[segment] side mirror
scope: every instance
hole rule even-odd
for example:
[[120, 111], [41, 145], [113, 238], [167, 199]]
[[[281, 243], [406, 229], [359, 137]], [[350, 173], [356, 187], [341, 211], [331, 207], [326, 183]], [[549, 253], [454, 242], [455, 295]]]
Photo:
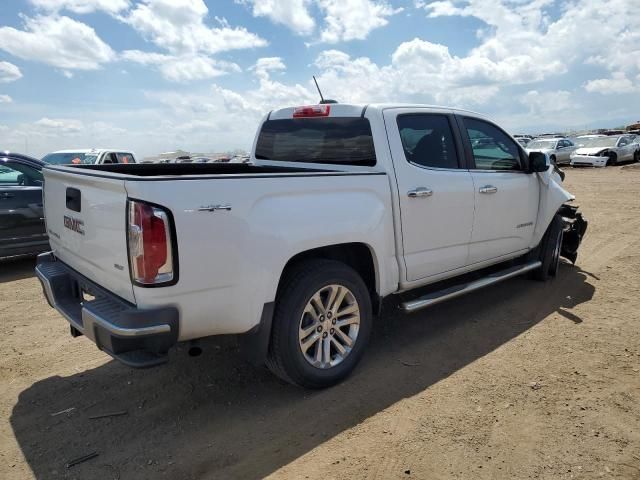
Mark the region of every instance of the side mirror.
[[548, 170], [551, 165], [551, 163], [547, 154], [540, 152], [531, 152], [529, 155], [530, 170], [532, 173], [539, 172], [544, 172]]

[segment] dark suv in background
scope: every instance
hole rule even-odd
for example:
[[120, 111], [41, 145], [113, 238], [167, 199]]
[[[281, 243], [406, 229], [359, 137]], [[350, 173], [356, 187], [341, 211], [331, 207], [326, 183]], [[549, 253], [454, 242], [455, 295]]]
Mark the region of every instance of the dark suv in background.
[[45, 227], [42, 200], [42, 193], [43, 177], [41, 171], [43, 162], [34, 158], [20, 154], [0, 151], [0, 259], [10, 257], [36, 254], [50, 249]]

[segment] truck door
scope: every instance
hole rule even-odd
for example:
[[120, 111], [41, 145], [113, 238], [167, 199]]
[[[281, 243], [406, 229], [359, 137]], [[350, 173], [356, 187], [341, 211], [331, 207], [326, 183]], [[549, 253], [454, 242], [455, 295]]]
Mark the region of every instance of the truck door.
[[42, 201], [42, 176], [40, 172], [30, 166], [8, 163], [0, 165], [0, 256], [11, 254], [11, 249], [42, 242], [46, 239]]
[[539, 198], [539, 184], [536, 175], [527, 173], [524, 153], [514, 140], [492, 123], [481, 119], [469, 117], [458, 117], [464, 139], [469, 153], [475, 198], [475, 213], [469, 253], [469, 264], [492, 260], [496, 260], [520, 251], [524, 252], [529, 248], [536, 224]]
[[446, 109], [439, 113], [400, 108], [385, 110], [384, 116], [396, 177], [401, 220], [402, 242], [407, 282], [416, 281], [466, 266], [474, 212], [473, 182], [469, 171], [463, 167], [462, 144], [455, 128], [455, 119]]

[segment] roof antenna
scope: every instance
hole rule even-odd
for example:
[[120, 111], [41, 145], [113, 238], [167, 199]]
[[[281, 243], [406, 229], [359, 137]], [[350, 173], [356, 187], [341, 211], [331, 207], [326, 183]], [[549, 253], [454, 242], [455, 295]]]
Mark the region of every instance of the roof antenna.
[[334, 104], [339, 103], [335, 100], [327, 99], [325, 100], [323, 96], [315, 76], [313, 76], [313, 79], [321, 99], [320, 104]]

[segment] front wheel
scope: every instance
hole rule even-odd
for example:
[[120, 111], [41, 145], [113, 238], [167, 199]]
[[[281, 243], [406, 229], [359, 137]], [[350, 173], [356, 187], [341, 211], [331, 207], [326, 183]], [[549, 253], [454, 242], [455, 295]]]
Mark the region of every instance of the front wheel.
[[606, 166], [616, 166], [618, 162], [617, 161], [617, 155], [614, 153], [609, 153], [608, 155], [608, 159], [606, 163]]
[[286, 381], [308, 388], [323, 388], [336, 384], [349, 375], [362, 357], [370, 334], [372, 321], [372, 308], [368, 289], [356, 271], [341, 262], [329, 260], [311, 260], [294, 267], [287, 275], [279, 292], [274, 315], [267, 365], [273, 373]]
[[539, 258], [542, 264], [540, 268], [534, 271], [533, 276], [536, 280], [542, 281], [546, 281], [556, 276], [559, 268], [560, 259], [564, 230], [564, 222], [561, 216], [556, 214], [550, 224], [541, 241], [539, 249]]

